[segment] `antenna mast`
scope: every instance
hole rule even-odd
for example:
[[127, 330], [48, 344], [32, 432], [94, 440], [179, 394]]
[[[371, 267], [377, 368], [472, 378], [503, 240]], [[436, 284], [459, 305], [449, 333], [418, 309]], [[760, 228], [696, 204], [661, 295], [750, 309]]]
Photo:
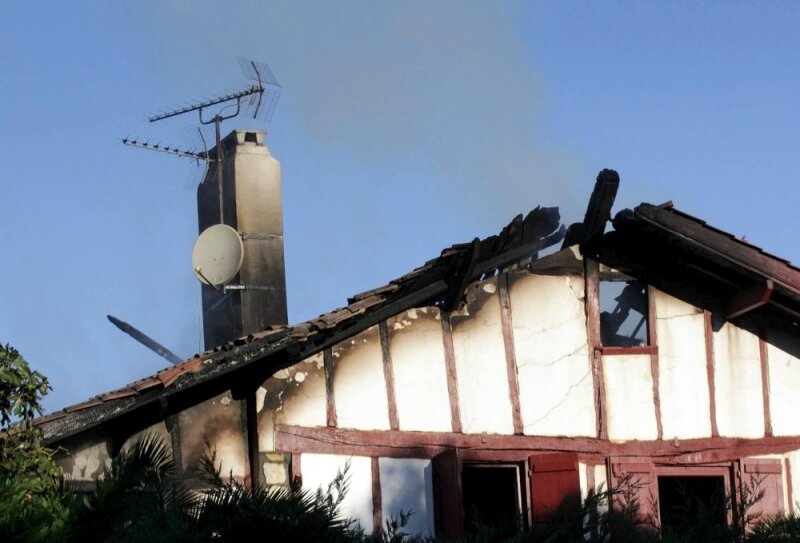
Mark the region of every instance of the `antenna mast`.
[[[281, 92], [281, 88], [268, 66], [261, 62], [240, 58], [238, 63], [246, 75], [253, 83], [247, 88], [165, 112], [147, 117], [150, 123], [197, 111], [201, 125], [214, 125], [216, 145], [213, 155], [206, 150], [202, 151], [185, 150], [147, 143], [128, 138], [121, 140], [124, 144], [168, 153], [183, 157], [199, 159], [215, 163], [219, 197], [220, 224], [224, 224], [223, 166], [224, 152], [222, 147], [221, 128], [222, 121], [236, 117], [240, 114], [244, 98], [253, 118], [268, 122], [271, 118]], [[204, 111], [215, 106], [221, 106], [213, 117], [204, 120]], [[221, 114], [225, 109], [232, 106], [235, 100], [235, 112], [225, 115]]]

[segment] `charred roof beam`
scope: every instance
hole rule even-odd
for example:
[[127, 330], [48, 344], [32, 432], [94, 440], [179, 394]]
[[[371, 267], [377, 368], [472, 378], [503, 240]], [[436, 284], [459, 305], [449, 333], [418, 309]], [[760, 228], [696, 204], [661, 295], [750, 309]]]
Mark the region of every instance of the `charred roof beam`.
[[564, 239], [562, 248], [577, 244], [588, 245], [597, 240], [604, 232], [606, 223], [611, 219], [611, 211], [618, 189], [620, 180], [619, 175], [614, 169], [603, 169], [597, 176], [596, 183], [589, 200], [583, 222], [571, 224]]

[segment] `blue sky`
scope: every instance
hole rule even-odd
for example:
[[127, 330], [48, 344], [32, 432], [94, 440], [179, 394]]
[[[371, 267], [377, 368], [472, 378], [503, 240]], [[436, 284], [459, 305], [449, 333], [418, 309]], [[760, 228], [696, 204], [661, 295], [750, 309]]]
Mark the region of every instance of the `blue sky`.
[[[190, 252], [198, 231], [189, 161], [121, 146], [119, 138], [135, 135], [164, 143], [182, 143], [181, 129], [197, 123], [192, 117], [148, 125], [144, 114], [243, 86], [236, 56], [267, 61], [284, 89], [266, 141], [283, 166], [285, 233], [290, 321], [301, 321], [345, 304], [348, 295], [380, 285], [434, 257], [445, 246], [496, 232], [514, 216], [540, 204], [561, 206], [564, 223], [580, 220], [598, 170], [615, 167], [623, 179], [615, 210], [642, 202], [674, 201], [677, 207], [795, 262], [799, 262], [797, 197], [800, 166], [800, 4], [725, 2], [542, 2], [522, 3], [452, 2], [0, 2], [0, 75], [0, 146], [4, 158], [0, 178], [0, 238], [4, 252], [0, 269], [0, 341], [14, 344], [54, 387], [44, 404], [51, 411], [150, 374], [168, 364], [108, 324], [106, 313], [130, 322], [185, 358], [201, 350], [199, 287], [190, 269]], [[223, 129], [265, 126], [239, 118]]]

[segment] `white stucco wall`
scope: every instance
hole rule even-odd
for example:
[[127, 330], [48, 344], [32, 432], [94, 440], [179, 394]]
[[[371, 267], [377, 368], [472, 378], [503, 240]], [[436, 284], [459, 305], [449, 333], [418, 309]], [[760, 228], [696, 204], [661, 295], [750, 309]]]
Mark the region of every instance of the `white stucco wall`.
[[327, 420], [327, 404], [324, 365], [322, 354], [318, 354], [277, 373], [272, 379], [283, 380], [285, 389], [281, 397], [281, 403], [276, 409], [276, 423], [309, 427], [318, 426], [326, 426]]
[[709, 391], [706, 362], [704, 318], [702, 310], [657, 290], [655, 296], [656, 316], [659, 356], [659, 389], [663, 435], [664, 439], [709, 437], [711, 433]]
[[520, 402], [524, 433], [529, 435], [568, 436], [592, 436], [596, 435], [592, 376], [588, 353], [586, 323], [584, 304], [584, 280], [580, 275], [546, 276], [519, 273], [511, 275], [509, 292], [520, 395]]
[[372, 482], [371, 459], [366, 457], [320, 454], [303, 454], [301, 467], [303, 484], [303, 488], [316, 492], [317, 488], [322, 488], [323, 492], [327, 491], [329, 483], [336, 477], [338, 472], [345, 473], [345, 466], [349, 461], [350, 465], [348, 473], [348, 488], [340, 509], [343, 516], [357, 520], [369, 534], [373, 530]]
[[404, 530], [410, 534], [434, 535], [434, 520], [432, 475], [432, 462], [428, 459], [411, 459], [379, 458], [382, 511], [384, 522], [393, 518], [398, 518], [401, 511], [413, 513]]
[[650, 355], [621, 355], [619, 356], [603, 356], [603, 368], [606, 390], [606, 409], [609, 439], [613, 441], [646, 440], [657, 440], [657, 428], [653, 396]]
[[798, 408], [800, 400], [800, 360], [787, 352], [772, 344], [767, 344], [770, 415], [774, 435], [778, 436], [795, 435], [800, 435], [800, 416]]
[[400, 429], [410, 431], [451, 431], [451, 417], [443, 342], [442, 327], [438, 308], [423, 308], [410, 310], [387, 321], [390, 350], [394, 379], [395, 395]]
[[338, 426], [344, 428], [350, 428], [368, 430], [389, 430], [388, 405], [382, 355], [377, 325], [367, 330], [333, 347], [334, 378], [333, 384]]
[[764, 426], [761, 369], [758, 337], [727, 322], [721, 329], [713, 333], [715, 399], [717, 426], [720, 436], [750, 438], [764, 437]]
[[500, 305], [497, 290], [497, 281], [494, 277], [471, 286], [465, 313], [451, 315], [453, 342], [456, 363], [460, 409], [463, 432], [468, 433], [513, 434], [513, 426], [505, 353], [500, 316]]

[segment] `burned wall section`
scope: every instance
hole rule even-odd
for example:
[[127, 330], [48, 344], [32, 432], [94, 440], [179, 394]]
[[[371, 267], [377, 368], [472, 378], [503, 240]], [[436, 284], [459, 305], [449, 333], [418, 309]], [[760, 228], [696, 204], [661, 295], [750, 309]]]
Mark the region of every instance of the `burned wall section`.
[[333, 369], [333, 388], [336, 410], [337, 426], [365, 430], [389, 430], [388, 402], [383, 365], [383, 360], [378, 328], [374, 326], [337, 345], [332, 348]]
[[248, 473], [248, 460], [242, 406], [240, 401], [234, 400], [229, 392], [226, 392], [183, 411], [179, 414], [180, 440], [182, 459], [182, 469], [189, 474], [199, 466], [202, 456], [213, 452], [216, 456], [215, 462], [223, 478], [231, 476], [238, 481], [243, 481]]
[[466, 301], [461, 308], [451, 314], [452, 334], [458, 380], [458, 389], [462, 426], [464, 433], [480, 433], [513, 434], [512, 406], [509, 391], [500, 309], [497, 277], [492, 278], [470, 285], [467, 290]]
[[109, 467], [111, 462], [110, 447], [110, 440], [93, 432], [87, 432], [64, 440], [59, 444], [60, 448], [55, 454], [54, 459], [68, 480], [84, 483], [92, 483], [102, 477], [104, 470]]

